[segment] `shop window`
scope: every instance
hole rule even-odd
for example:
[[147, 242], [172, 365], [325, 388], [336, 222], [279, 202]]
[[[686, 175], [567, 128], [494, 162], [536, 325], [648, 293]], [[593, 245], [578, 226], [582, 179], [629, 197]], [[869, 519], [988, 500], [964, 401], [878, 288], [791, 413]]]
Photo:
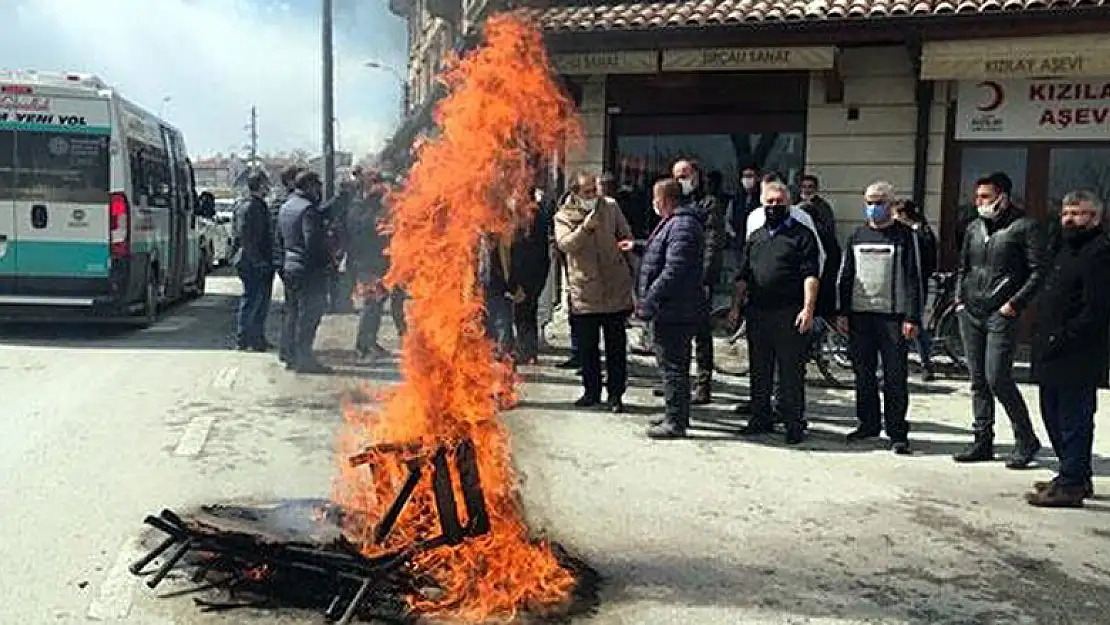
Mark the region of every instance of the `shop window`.
[[1082, 189], [1091, 191], [1101, 198], [1105, 207], [1110, 201], [1110, 147], [1052, 147], [1049, 152], [1049, 159], [1046, 206], [1046, 224], [1052, 241], [1060, 233], [1059, 217], [1062, 199], [1068, 192]]

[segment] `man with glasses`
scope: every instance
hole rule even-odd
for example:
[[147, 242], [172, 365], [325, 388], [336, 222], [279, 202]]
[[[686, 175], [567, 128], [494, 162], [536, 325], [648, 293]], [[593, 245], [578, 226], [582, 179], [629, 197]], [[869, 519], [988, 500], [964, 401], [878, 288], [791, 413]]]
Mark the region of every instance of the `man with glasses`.
[[1102, 205], [1097, 196], [1087, 191], [1073, 191], [1063, 198], [1060, 220], [1062, 229], [1060, 247], [1045, 277], [1044, 295], [1038, 307], [1033, 345], [1033, 374], [1038, 384], [1042, 417], [1054, 451], [1059, 461], [1058, 475], [1050, 481], [1034, 482], [1034, 490], [1025, 496], [1029, 504], [1040, 507], [1077, 507], [1093, 495], [1091, 463], [1097, 388], [1106, 388], [1110, 375], [1110, 358], [1108, 354], [1110, 305], [1110, 240], [1101, 226]]
[[1033, 430], [1027, 407], [1012, 374], [1021, 314], [1039, 291], [1043, 278], [1043, 242], [1039, 225], [1011, 201], [1012, 182], [1006, 174], [1000, 172], [977, 180], [975, 201], [979, 216], [968, 225], [963, 242], [957, 281], [956, 299], [961, 331], [971, 377], [974, 442], [953, 458], [958, 462], [984, 462], [994, 460], [995, 398], [1002, 404], [1012, 424], [1016, 445], [1005, 465], [1012, 469], [1026, 468], [1042, 447]]

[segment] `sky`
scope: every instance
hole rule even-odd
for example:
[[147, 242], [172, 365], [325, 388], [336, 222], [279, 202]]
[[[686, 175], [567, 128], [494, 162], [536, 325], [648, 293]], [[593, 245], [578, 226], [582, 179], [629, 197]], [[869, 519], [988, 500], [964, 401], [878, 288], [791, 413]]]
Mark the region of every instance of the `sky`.
[[[272, 153], [302, 149], [316, 155], [321, 150], [321, 0], [0, 0], [4, 34], [0, 39], [0, 68], [95, 73], [132, 101], [163, 117], [182, 131], [190, 153], [196, 157], [245, 151], [251, 105], [258, 106], [259, 152]], [[364, 67], [370, 59], [406, 72], [406, 28], [404, 20], [388, 12], [388, 0], [335, 0], [335, 105], [337, 148], [361, 155], [378, 149], [400, 121], [400, 78], [390, 71]]]

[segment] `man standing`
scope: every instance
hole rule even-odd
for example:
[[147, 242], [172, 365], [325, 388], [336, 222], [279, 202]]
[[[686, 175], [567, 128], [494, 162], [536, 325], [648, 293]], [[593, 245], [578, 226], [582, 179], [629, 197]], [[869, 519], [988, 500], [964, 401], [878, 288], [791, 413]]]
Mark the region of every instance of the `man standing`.
[[320, 206], [323, 186], [318, 174], [305, 170], [299, 174], [294, 185], [295, 190], [279, 211], [279, 222], [284, 258], [283, 271], [286, 288], [286, 309], [282, 339], [282, 352], [287, 355], [287, 368], [300, 373], [327, 373], [331, 370], [318, 362], [312, 351], [317, 330], [327, 305], [328, 272], [331, 264], [326, 227], [327, 208]]
[[347, 231], [349, 236], [348, 271], [353, 274], [365, 293], [357, 331], [356, 351], [360, 360], [368, 361], [386, 357], [390, 354], [379, 342], [378, 338], [386, 301], [390, 303], [390, 313], [399, 338], [405, 331], [403, 292], [398, 288], [388, 289], [382, 281], [390, 266], [387, 254], [388, 238], [381, 230], [381, 222], [385, 217], [385, 197], [389, 187], [378, 172], [371, 172], [367, 178], [362, 200], [354, 204], [348, 212]]
[[268, 192], [266, 177], [258, 170], [248, 175], [247, 182], [249, 196], [238, 203], [234, 214], [232, 259], [243, 286], [243, 292], [237, 311], [237, 349], [263, 352], [270, 348], [265, 336], [265, 326], [271, 300], [274, 273], [273, 268], [273, 236], [269, 210], [264, 199]]
[[[849, 237], [839, 275], [838, 290], [839, 323], [841, 331], [849, 333], [849, 347], [855, 375], [856, 412], [859, 423], [857, 429], [847, 435], [849, 442], [873, 438], [880, 434], [884, 424], [894, 452], [903, 456], [911, 453], [908, 441], [909, 426], [906, 417], [908, 406], [908, 361], [907, 340], [913, 339], [920, 325], [921, 287], [915, 232], [894, 218], [891, 208], [893, 189], [888, 182], [875, 182], [866, 189], [864, 215], [867, 222]], [[883, 393], [881, 410], [876, 370], [881, 356], [883, 370]]]
[[1007, 468], [1017, 469], [1027, 467], [1042, 447], [1033, 430], [1027, 406], [1013, 378], [1012, 370], [1021, 313], [1037, 293], [1043, 279], [1043, 256], [1042, 239], [1038, 224], [1010, 201], [1012, 183], [1005, 173], [996, 173], [976, 181], [976, 200], [979, 216], [968, 225], [962, 246], [956, 295], [961, 331], [970, 370], [975, 440], [969, 447], [953, 457], [958, 462], [980, 462], [994, 460], [995, 397], [1004, 406], [1012, 424], [1016, 445], [1006, 464]]
[[1034, 483], [1034, 492], [1025, 495], [1029, 504], [1041, 507], [1077, 507], [1093, 495], [1091, 463], [1097, 388], [1107, 388], [1110, 372], [1110, 359], [1108, 355], [1110, 304], [1110, 240], [1101, 226], [1102, 205], [1094, 194], [1086, 191], [1075, 191], [1064, 196], [1061, 209], [1062, 241], [1045, 281], [1045, 289], [1037, 313], [1033, 350], [1033, 375], [1038, 384], [1042, 417], [1059, 464], [1058, 475], [1050, 481]]
[[735, 325], [747, 298], [747, 312], [752, 416], [742, 434], [751, 435], [773, 432], [775, 417], [772, 410], [772, 391], [775, 372], [779, 381], [779, 410], [786, 427], [785, 443], [796, 444], [804, 441], [805, 429], [803, 419], [805, 396], [804, 377], [809, 335], [813, 325], [821, 268], [818, 240], [811, 229], [799, 222], [790, 209], [790, 191], [782, 182], [772, 181], [763, 185], [762, 194], [765, 223], [751, 234], [742, 251], [730, 319]]
[[542, 189], [537, 188], [532, 192], [536, 205], [536, 211], [530, 223], [517, 232], [512, 248], [512, 267], [510, 272], [523, 297], [514, 306], [514, 325], [517, 339], [516, 356], [519, 363], [529, 365], [537, 364], [540, 346], [539, 311], [540, 298], [548, 276], [550, 263], [548, 243], [553, 215], [550, 202], [546, 201]]
[[802, 176], [800, 184], [800, 201], [798, 206], [812, 219], [825, 259], [822, 264], [821, 286], [819, 290], [817, 316], [831, 316], [836, 310], [837, 273], [841, 264], [841, 251], [839, 243], [835, 218], [831, 205], [819, 194], [819, 181], [816, 175], [807, 174]]
[[699, 322], [694, 338], [696, 380], [691, 401], [696, 405], [708, 404], [711, 400], [711, 388], [714, 359], [713, 333], [710, 317], [713, 289], [720, 279], [725, 235], [723, 207], [719, 206], [716, 197], [706, 192], [702, 173], [697, 164], [688, 160], [679, 160], [672, 167], [673, 176], [680, 186], [682, 193], [682, 205], [692, 207], [698, 214], [704, 229], [702, 284], [702, 303], [700, 308], [704, 311], [703, 317]]
[[648, 437], [660, 439], [683, 437], [688, 429], [691, 398], [689, 374], [692, 340], [707, 312], [702, 291], [705, 236], [701, 218], [695, 205], [682, 203], [682, 188], [676, 179], [664, 179], [655, 184], [653, 190], [653, 210], [663, 219], [647, 241], [637, 287], [639, 302], [638, 315], [654, 325], [653, 342], [658, 364], [662, 371], [665, 409], [664, 416], [649, 429]]
[[555, 237], [558, 248], [566, 257], [571, 330], [578, 335], [578, 351], [581, 361], [584, 395], [574, 403], [579, 407], [590, 407], [600, 403], [602, 382], [599, 346], [600, 334], [604, 333], [608, 408], [615, 413], [623, 412], [623, 396], [627, 383], [627, 338], [625, 322], [633, 309], [632, 273], [625, 253], [633, 248], [630, 228], [616, 203], [610, 199], [599, 197], [596, 176], [579, 173], [571, 195], [556, 213], [554, 224]]

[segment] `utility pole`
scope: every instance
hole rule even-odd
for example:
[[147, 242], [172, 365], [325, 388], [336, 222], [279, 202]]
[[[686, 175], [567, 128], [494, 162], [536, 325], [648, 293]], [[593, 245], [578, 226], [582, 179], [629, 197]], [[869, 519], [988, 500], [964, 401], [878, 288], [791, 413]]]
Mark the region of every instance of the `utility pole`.
[[324, 191], [325, 199], [334, 196], [335, 188], [334, 104], [333, 30], [333, 0], [322, 0], [322, 55], [323, 85], [323, 135]]
[[250, 135], [250, 149], [249, 164], [252, 169], [256, 169], [258, 161], [258, 137], [257, 114], [257, 107], [252, 105], [251, 110]]

